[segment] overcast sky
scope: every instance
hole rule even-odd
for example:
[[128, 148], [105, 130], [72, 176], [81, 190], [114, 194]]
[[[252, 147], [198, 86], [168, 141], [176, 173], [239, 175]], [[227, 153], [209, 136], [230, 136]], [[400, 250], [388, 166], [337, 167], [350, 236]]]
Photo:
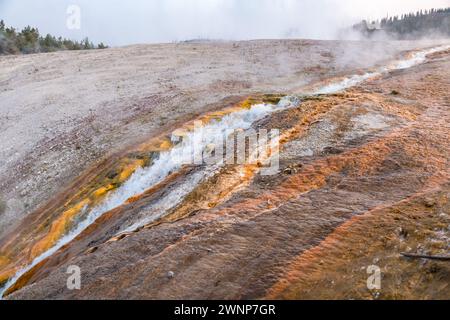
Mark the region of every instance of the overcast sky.
[[[363, 18], [373, 19], [395, 14], [405, 13], [421, 9], [450, 7], [450, 0], [233, 0], [59, 0], [0, 0], [0, 19], [4, 19], [7, 25], [12, 25], [20, 28], [28, 24], [38, 27], [41, 33], [49, 33], [75, 39], [87, 36], [95, 42], [103, 41], [111, 45], [120, 45], [151, 42], [167, 42], [197, 38], [233, 39], [280, 38], [294, 37], [299, 38], [332, 39], [337, 29], [347, 26]], [[78, 5], [81, 10], [81, 28], [77, 30], [67, 29], [67, 7], [72, 4]]]

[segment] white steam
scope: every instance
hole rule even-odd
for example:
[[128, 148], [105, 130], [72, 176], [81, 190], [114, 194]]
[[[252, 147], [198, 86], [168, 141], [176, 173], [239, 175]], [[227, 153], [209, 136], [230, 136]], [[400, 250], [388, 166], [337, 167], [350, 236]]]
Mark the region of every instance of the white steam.
[[[121, 45], [137, 43], [169, 42], [200, 38], [241, 40], [267, 38], [291, 38], [336, 39], [339, 29], [347, 27], [363, 19], [372, 19], [424, 9], [450, 6], [450, 0], [380, 0], [376, 1], [352, 0], [132, 0], [128, 1], [114, 0], [22, 0], [18, 1], [4, 0], [0, 2], [0, 18], [5, 19], [7, 23], [20, 28], [29, 24], [39, 28], [41, 32], [79, 39], [87, 36], [96, 42], [104, 42], [110, 45]], [[66, 6], [75, 4], [81, 8], [81, 30], [68, 30], [66, 26]]]

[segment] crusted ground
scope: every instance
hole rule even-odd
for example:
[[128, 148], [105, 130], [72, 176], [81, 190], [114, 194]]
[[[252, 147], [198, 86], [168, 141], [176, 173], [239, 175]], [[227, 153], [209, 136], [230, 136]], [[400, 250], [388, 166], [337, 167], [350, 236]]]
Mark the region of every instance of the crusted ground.
[[[148, 214], [148, 204], [193, 172], [189, 168], [134, 201], [109, 213], [70, 244], [34, 268], [19, 281], [10, 298], [84, 299], [94, 298], [197, 299], [206, 298], [235, 299], [246, 298], [307, 299], [312, 298], [345, 299], [449, 299], [450, 268], [448, 262], [403, 257], [403, 252], [431, 255], [449, 255], [450, 182], [449, 178], [450, 138], [450, 51], [433, 55], [427, 63], [407, 70], [396, 71], [341, 93], [304, 101], [299, 107], [276, 113], [256, 124], [257, 128], [280, 128], [283, 136], [279, 174], [272, 176], [261, 176], [254, 166], [241, 167], [229, 166], [199, 186], [185, 201], [167, 215], [144, 227], [118, 237], [113, 236], [119, 225], [129, 217]], [[71, 291], [66, 288], [67, 267], [74, 264], [80, 266], [82, 273], [82, 289]], [[382, 275], [381, 290], [369, 290], [366, 285], [368, 265], [379, 265]]]
[[168, 130], [205, 112], [224, 107], [223, 99], [261, 92], [287, 92], [321, 78], [351, 73], [360, 68], [366, 68], [383, 63], [403, 51], [431, 44], [408, 42], [395, 43], [337, 42], [294, 40], [189, 43], [134, 46], [87, 52], [61, 52], [45, 54], [0, 57], [0, 229], [0, 236], [68, 185], [84, 171], [120, 150]]

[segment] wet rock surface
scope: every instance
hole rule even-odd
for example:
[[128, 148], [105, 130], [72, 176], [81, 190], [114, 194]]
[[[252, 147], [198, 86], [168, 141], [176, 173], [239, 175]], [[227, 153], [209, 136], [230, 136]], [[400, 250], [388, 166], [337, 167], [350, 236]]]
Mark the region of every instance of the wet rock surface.
[[0, 214], [0, 236], [9, 231], [28, 215], [40, 207], [55, 194], [68, 187], [81, 173], [117, 152], [192, 119], [202, 113], [223, 107], [223, 100], [233, 96], [243, 96], [260, 92], [285, 92], [323, 78], [347, 74], [356, 70], [382, 64], [405, 50], [432, 45], [428, 43], [404, 42], [379, 43], [295, 40], [261, 40], [248, 42], [191, 43], [142, 45], [87, 52], [61, 52], [46, 54], [0, 57], [0, 130], [0, 192], [5, 202], [4, 210]]
[[[138, 299], [241, 299], [245, 298], [306, 299], [313, 298], [344, 299], [449, 299], [450, 267], [446, 261], [433, 261], [403, 257], [402, 251], [433, 255], [449, 254], [450, 134], [450, 51], [433, 55], [427, 63], [407, 70], [397, 71], [369, 81], [345, 92], [304, 101], [299, 107], [278, 112], [257, 123], [258, 128], [279, 128], [285, 134], [280, 156], [280, 169], [277, 175], [263, 176], [251, 167], [248, 176], [237, 175], [237, 167], [227, 166], [213, 178], [205, 180], [186, 200], [165, 216], [122, 236], [110, 237], [121, 223], [136, 214], [153, 214], [144, 206], [161, 192], [170, 192], [170, 183], [140, 199], [136, 203], [118, 208], [53, 256], [36, 267], [23, 278], [23, 287], [7, 298], [85, 299], [108, 298]], [[78, 265], [83, 273], [81, 290], [70, 291], [66, 287], [68, 265]], [[367, 268], [370, 264], [378, 266], [382, 273], [381, 290], [368, 290], [367, 285]], [[173, 183], [187, 176], [181, 174]]]

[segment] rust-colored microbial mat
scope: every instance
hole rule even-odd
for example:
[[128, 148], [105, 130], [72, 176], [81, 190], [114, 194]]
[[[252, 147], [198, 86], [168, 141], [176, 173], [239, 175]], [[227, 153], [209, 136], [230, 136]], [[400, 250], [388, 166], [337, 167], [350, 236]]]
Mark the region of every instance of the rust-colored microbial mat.
[[[276, 175], [262, 176], [258, 165], [228, 165], [201, 182], [174, 208], [150, 222], [123, 233], [117, 233], [121, 225], [140, 215], [150, 214], [152, 204], [195, 174], [199, 168], [189, 167], [168, 176], [164, 181], [104, 215], [71, 242], [24, 274], [7, 293], [9, 298], [52, 298], [251, 299], [446, 299], [450, 298], [450, 266], [448, 261], [405, 257], [402, 252], [444, 257], [449, 255], [450, 195], [450, 51], [432, 55], [428, 62], [412, 68], [385, 74], [340, 93], [306, 98], [299, 106], [274, 113], [254, 124], [255, 128], [279, 128], [281, 132], [280, 168]], [[148, 151], [157, 152], [162, 148], [171, 148], [164, 136], [134, 150], [130, 150], [89, 171], [64, 194], [30, 217], [16, 235], [11, 235], [1, 242], [0, 270], [3, 282], [13, 274], [19, 262], [29, 261], [52, 244], [87, 203], [99, 201], [139, 167], [149, 165], [152, 160]], [[70, 291], [65, 288], [67, 265], [79, 265], [84, 276], [81, 290]], [[382, 275], [380, 289], [369, 289], [367, 268], [372, 265], [379, 267]], [[280, 97], [269, 95], [242, 102], [227, 109], [246, 108], [259, 101], [276, 103]], [[203, 122], [222, 117], [228, 110], [201, 117]], [[189, 123], [176, 133], [182, 135], [191, 128]]]

